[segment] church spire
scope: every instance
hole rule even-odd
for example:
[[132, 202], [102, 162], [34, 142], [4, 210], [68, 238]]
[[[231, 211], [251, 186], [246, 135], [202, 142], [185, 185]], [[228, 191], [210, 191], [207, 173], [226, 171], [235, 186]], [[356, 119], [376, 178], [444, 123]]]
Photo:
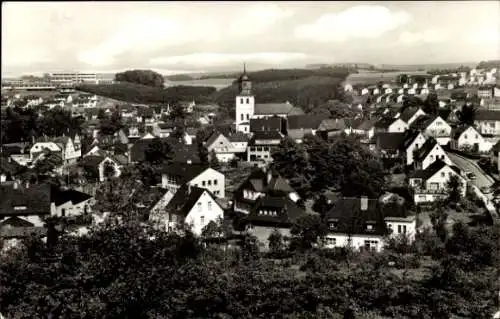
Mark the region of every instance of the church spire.
[[243, 66], [243, 74], [246, 74], [246, 64], [244, 61]]

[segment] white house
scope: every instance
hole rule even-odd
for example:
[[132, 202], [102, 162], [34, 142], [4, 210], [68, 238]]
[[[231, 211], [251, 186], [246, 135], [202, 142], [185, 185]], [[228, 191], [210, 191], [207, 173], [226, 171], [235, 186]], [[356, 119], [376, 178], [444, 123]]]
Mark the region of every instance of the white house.
[[217, 158], [219, 162], [228, 162], [235, 158], [236, 151], [233, 146], [230, 140], [220, 132], [214, 131], [204, 144], [209, 154], [214, 153]]
[[405, 151], [405, 159], [406, 165], [412, 165], [414, 162], [414, 152], [418, 149], [424, 145], [427, 139], [421, 132], [415, 131], [409, 132], [403, 144], [403, 147]]
[[30, 149], [30, 160], [32, 161], [36, 158], [46, 150], [48, 150], [53, 153], [57, 153], [61, 155], [62, 158], [62, 151], [61, 147], [54, 142], [36, 142]]
[[93, 198], [91, 195], [74, 190], [70, 189], [64, 190], [53, 188], [51, 192], [51, 200], [55, 205], [55, 209], [52, 213], [53, 216], [68, 217], [80, 216], [91, 212], [91, 206]]
[[434, 161], [439, 160], [443, 161], [448, 165], [453, 165], [453, 163], [450, 159], [447, 154], [444, 150], [437, 142], [434, 138], [428, 138], [422, 147], [418, 148], [414, 153], [414, 160], [416, 163], [416, 165], [419, 169], [424, 170], [431, 165]]
[[376, 122], [374, 126], [375, 128], [375, 133], [379, 132], [396, 133], [402, 133], [406, 131], [409, 127], [409, 126], [406, 122], [399, 118], [396, 119], [392, 118], [382, 118], [382, 119]]
[[165, 168], [162, 174], [162, 187], [167, 189], [175, 193], [179, 188], [185, 184], [195, 187], [203, 188], [208, 190], [217, 197], [221, 198], [225, 198], [225, 176], [221, 173], [204, 165], [198, 164], [174, 163]]
[[399, 198], [393, 199], [395, 195], [393, 194], [377, 199], [369, 199], [365, 197], [357, 198], [344, 198], [337, 202], [331, 210], [326, 213], [326, 219], [328, 230], [324, 243], [324, 248], [350, 247], [351, 249], [378, 252], [382, 251], [386, 240], [387, 236], [391, 236], [406, 235], [410, 240], [414, 240], [417, 225], [415, 215], [411, 214], [406, 208], [404, 204], [404, 199]]
[[479, 109], [476, 113], [474, 123], [478, 131], [483, 135], [489, 135], [500, 136], [500, 110], [491, 110]]
[[169, 231], [175, 230], [178, 226], [187, 225], [192, 230], [195, 235], [201, 235], [203, 230], [211, 221], [215, 222], [224, 217], [224, 211], [211, 192], [206, 189], [192, 186], [186, 184], [174, 193], [169, 190], [170, 195], [164, 195], [162, 205], [166, 205], [164, 209], [156, 210], [152, 210], [149, 219], [156, 226]]
[[111, 158], [106, 156], [96, 155], [90, 155], [83, 158], [80, 164], [85, 170], [89, 172], [93, 172], [98, 179], [98, 181], [103, 182], [107, 178], [106, 173], [107, 175], [106, 168], [108, 165], [113, 168], [113, 177], [115, 178], [121, 176], [121, 165], [116, 161]]
[[434, 116], [430, 117], [421, 117], [414, 121], [412, 127], [420, 130], [428, 137], [432, 137], [436, 139], [440, 145], [444, 145], [448, 144], [451, 138], [451, 134], [452, 128], [446, 121], [439, 116]]
[[488, 141], [472, 126], [462, 127], [458, 129], [454, 132], [452, 142], [452, 146], [456, 149], [470, 149], [475, 150], [482, 153], [486, 153], [490, 151], [493, 145], [492, 143]]
[[420, 108], [412, 107], [408, 107], [410, 108], [406, 108], [400, 115], [399, 118], [404, 121], [409, 125], [410, 125], [418, 118], [422, 116], [424, 116], [427, 114], [419, 107]]
[[414, 171], [409, 178], [409, 185], [414, 189], [414, 200], [416, 204], [420, 203], [433, 202], [439, 199], [444, 199], [448, 194], [448, 183], [451, 176], [457, 176], [461, 184], [461, 188], [460, 188], [462, 196], [465, 196], [466, 192], [466, 181], [460, 174], [459, 169], [440, 160], [433, 163], [425, 169]]

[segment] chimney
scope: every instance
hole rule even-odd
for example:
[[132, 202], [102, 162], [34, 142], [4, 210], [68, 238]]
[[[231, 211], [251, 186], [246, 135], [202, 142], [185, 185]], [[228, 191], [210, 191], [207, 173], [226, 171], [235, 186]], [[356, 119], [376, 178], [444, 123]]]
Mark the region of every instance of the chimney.
[[368, 197], [366, 196], [362, 196], [360, 200], [360, 209], [363, 211], [367, 211], [368, 209]]

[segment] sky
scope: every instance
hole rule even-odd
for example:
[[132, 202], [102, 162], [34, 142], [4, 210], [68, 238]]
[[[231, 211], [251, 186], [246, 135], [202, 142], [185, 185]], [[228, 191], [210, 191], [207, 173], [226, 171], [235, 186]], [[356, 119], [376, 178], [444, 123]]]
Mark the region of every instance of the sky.
[[167, 74], [175, 73], [237, 70], [245, 61], [249, 70], [266, 67], [303, 67], [308, 64], [323, 63], [420, 64], [470, 62], [500, 58], [500, 1], [476, 1], [324, 2], [194, 2], [99, 2], [2, 2], [2, 76], [64, 71], [116, 72], [126, 69], [151, 69]]

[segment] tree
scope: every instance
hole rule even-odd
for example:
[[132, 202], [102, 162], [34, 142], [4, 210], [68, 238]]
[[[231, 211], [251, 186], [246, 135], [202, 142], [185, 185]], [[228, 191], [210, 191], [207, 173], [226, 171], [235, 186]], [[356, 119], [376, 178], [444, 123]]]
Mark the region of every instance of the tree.
[[102, 109], [99, 109], [97, 116], [98, 119], [101, 120], [102, 120], [107, 118], [107, 116], [104, 109], [100, 108]]
[[326, 226], [318, 215], [305, 215], [297, 220], [292, 226], [290, 230], [291, 234], [294, 236], [293, 239], [298, 247], [302, 249], [310, 249], [316, 244], [323, 239], [326, 234], [327, 230]]
[[180, 119], [184, 120], [185, 119], [187, 115], [183, 106], [178, 102], [174, 103], [173, 104], [169, 114], [169, 118], [174, 120], [176, 119]]
[[448, 202], [456, 204], [460, 202], [462, 195], [462, 184], [460, 178], [456, 175], [452, 175], [449, 179], [447, 183], [448, 195]]
[[220, 165], [221, 166], [219, 161], [214, 150], [212, 150], [210, 157], [210, 161], [209, 166], [212, 168], [217, 170], [220, 169]]
[[127, 71], [115, 74], [115, 80], [119, 82], [126, 82], [144, 85], [147, 86], [157, 87], [164, 88], [164, 77], [160, 74], [151, 70], [127, 70]]
[[318, 197], [315, 201], [312, 207], [313, 210], [318, 213], [323, 217], [324, 217], [327, 212], [333, 207], [333, 204], [329, 203], [328, 199], [327, 198], [324, 194], [322, 194], [318, 196]]
[[462, 108], [458, 113], [459, 122], [465, 125], [474, 125], [475, 118], [477, 110], [473, 103], [467, 103], [462, 106]]
[[269, 248], [272, 253], [277, 254], [283, 251], [284, 247], [283, 235], [277, 229], [273, 229], [272, 233], [269, 235], [268, 240], [269, 244]]
[[154, 138], [148, 146], [145, 151], [145, 161], [152, 164], [156, 165], [160, 165], [165, 163], [169, 163], [173, 157], [173, 149], [167, 141], [158, 138]]
[[436, 93], [430, 93], [427, 97], [425, 101], [424, 100], [423, 111], [426, 112], [428, 114], [432, 115], [436, 115], [438, 112], [439, 107], [439, 103], [438, 98]]
[[40, 159], [36, 161], [34, 168], [34, 172], [35, 171], [37, 175], [45, 175], [52, 172], [58, 167], [62, 166], [62, 159], [60, 155], [49, 150], [45, 150], [43, 154], [41, 155]]
[[440, 238], [442, 242], [446, 242], [448, 238], [448, 232], [446, 228], [446, 226], [448, 215], [446, 211], [445, 210], [443, 203], [439, 202], [436, 202], [434, 210], [430, 215], [431, 222], [434, 230], [439, 238]]
[[103, 171], [104, 177], [108, 180], [112, 179], [116, 175], [116, 171], [114, 166], [112, 162], [107, 161], [104, 163], [104, 167]]

